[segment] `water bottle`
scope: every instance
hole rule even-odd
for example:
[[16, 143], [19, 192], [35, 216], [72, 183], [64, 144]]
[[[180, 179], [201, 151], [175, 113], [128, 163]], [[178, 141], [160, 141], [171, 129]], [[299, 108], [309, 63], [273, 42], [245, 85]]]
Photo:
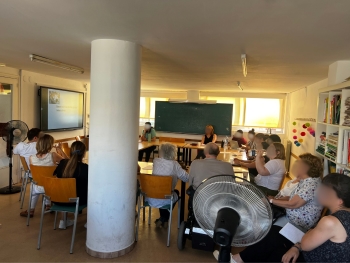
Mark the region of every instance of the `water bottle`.
[[228, 147], [228, 138], [227, 135], [224, 141], [224, 152], [227, 151]]

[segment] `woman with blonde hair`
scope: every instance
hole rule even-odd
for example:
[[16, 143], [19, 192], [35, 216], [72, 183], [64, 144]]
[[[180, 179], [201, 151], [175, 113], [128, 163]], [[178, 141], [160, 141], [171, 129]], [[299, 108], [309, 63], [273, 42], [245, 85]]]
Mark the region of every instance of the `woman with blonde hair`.
[[265, 164], [263, 156], [263, 151], [258, 149], [257, 154], [256, 161], [255, 161], [258, 174], [255, 179], [255, 182], [260, 190], [261, 190], [267, 195], [274, 196], [278, 194], [278, 191], [285, 174], [286, 170], [285, 165], [285, 149], [282, 143], [273, 143], [266, 149], [266, 155], [270, 160]]
[[[201, 145], [205, 145], [211, 142], [215, 143], [217, 139], [217, 135], [214, 132], [214, 127], [211, 125], [206, 125], [205, 129], [205, 133], [202, 137], [201, 141]], [[204, 151], [199, 149], [197, 155], [195, 159], [203, 159], [205, 158]]]
[[[159, 158], [155, 158], [153, 162], [153, 174], [161, 176], [172, 176], [172, 187], [175, 204], [178, 199], [179, 193], [175, 188], [177, 183], [178, 179], [182, 180], [184, 182], [188, 182], [189, 178], [188, 174], [180, 165], [176, 160], [177, 154], [177, 147], [170, 143], [162, 143], [159, 148]], [[170, 199], [162, 199], [146, 198], [146, 199], [152, 207], [156, 207], [159, 208], [160, 216], [155, 222], [157, 227], [161, 227], [167, 228], [170, 212], [166, 209], [160, 208], [170, 204]]]
[[[37, 154], [29, 157], [30, 164], [38, 166], [53, 166], [60, 162], [64, 157], [55, 152], [51, 152], [54, 144], [54, 139], [50, 134], [45, 134], [39, 138], [36, 144]], [[35, 207], [39, 198], [40, 194], [45, 194], [44, 187], [35, 185], [32, 189], [32, 195], [30, 213], [30, 217], [34, 216]], [[27, 217], [29, 212], [27, 210], [20, 213], [20, 216]], [[50, 202], [46, 200], [46, 209], [49, 210], [50, 208]]]

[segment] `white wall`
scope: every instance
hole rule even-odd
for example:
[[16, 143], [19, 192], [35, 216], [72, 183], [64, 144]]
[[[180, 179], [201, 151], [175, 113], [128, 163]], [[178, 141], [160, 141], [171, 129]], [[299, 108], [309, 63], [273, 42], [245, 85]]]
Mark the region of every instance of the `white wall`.
[[[286, 130], [287, 138], [293, 142], [293, 137], [295, 134], [291, 131], [295, 128], [299, 132], [297, 133], [298, 139], [301, 131], [305, 131], [307, 136], [303, 137], [303, 141], [304, 140], [300, 147], [298, 147], [293, 144], [292, 149], [292, 153], [297, 156], [303, 153], [309, 152], [313, 154], [315, 149], [315, 138], [302, 128], [302, 126], [305, 122], [294, 120], [297, 118], [312, 118], [316, 119], [317, 115], [317, 106], [318, 90], [328, 86], [328, 79], [325, 79], [318, 82], [296, 91], [288, 94], [287, 101], [287, 111]], [[317, 123], [308, 121], [314, 129]], [[295, 160], [292, 156], [291, 161], [291, 166]], [[297, 125], [293, 127], [292, 123], [296, 121]]]
[[[67, 79], [64, 79], [23, 70], [21, 71], [17, 69], [6, 67], [0, 67], [0, 77], [5, 79], [4, 83], [9, 83], [10, 80], [13, 82], [15, 78], [19, 86], [15, 85], [12, 103], [12, 118], [22, 120], [28, 125], [29, 129], [35, 127], [40, 127], [40, 104], [37, 91], [38, 89], [37, 84], [42, 85], [76, 91], [86, 92], [85, 100], [86, 110], [86, 115], [90, 112], [89, 94], [90, 86], [89, 84], [84, 87], [84, 83]], [[49, 133], [56, 139], [61, 139], [74, 137], [78, 135], [84, 135], [84, 129], [79, 130], [59, 132], [55, 132]], [[8, 168], [4, 168], [0, 169], [0, 188], [8, 185]], [[20, 170], [18, 158], [15, 156], [14, 160], [13, 179], [15, 183], [20, 181]], [[89, 120], [86, 116], [84, 127], [86, 127]], [[3, 110], [3, 105], [0, 101], [0, 109]], [[89, 134], [87, 130], [85, 134]]]
[[[40, 100], [38, 94], [38, 87], [41, 85], [51, 87], [55, 87], [59, 88], [64, 89], [89, 93], [90, 86], [88, 85], [84, 88], [84, 83], [67, 79], [64, 79], [23, 70], [21, 80], [21, 101], [20, 105], [21, 119], [22, 121], [26, 122], [29, 128], [40, 127]], [[58, 132], [51, 132], [50, 134], [56, 139], [61, 139], [84, 135], [84, 129], [79, 130]], [[87, 115], [89, 112], [89, 104], [91, 103], [86, 103], [87, 109]], [[88, 122], [87, 117], [84, 121]], [[89, 98], [85, 101], [89, 102]]]

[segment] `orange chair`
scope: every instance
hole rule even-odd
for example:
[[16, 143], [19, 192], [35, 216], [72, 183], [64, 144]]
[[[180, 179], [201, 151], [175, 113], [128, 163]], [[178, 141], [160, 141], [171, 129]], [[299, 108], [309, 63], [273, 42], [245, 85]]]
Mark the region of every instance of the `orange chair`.
[[[37, 249], [40, 249], [42, 233], [43, 221], [44, 216], [45, 212], [45, 199], [50, 200], [53, 204], [50, 210], [55, 212], [54, 229], [56, 229], [57, 216], [58, 212], [69, 213], [74, 213], [74, 223], [70, 251], [71, 255], [73, 253], [73, 249], [75, 237], [78, 213], [82, 210], [88, 206], [84, 205], [79, 205], [79, 197], [77, 197], [76, 188], [76, 178], [53, 178], [47, 177], [43, 179], [43, 184], [45, 189], [45, 193], [42, 208], [41, 218], [40, 222], [40, 226]], [[68, 205], [65, 203], [74, 203], [74, 206]]]
[[[69, 157], [70, 157], [70, 148], [67, 142], [62, 142], [64, 143], [60, 143], [61, 148], [60, 146], [60, 148], [64, 153], [66, 155]], [[59, 152], [58, 148], [56, 148], [56, 152], [61, 155], [60, 150]]]
[[31, 204], [32, 194], [32, 190], [35, 185], [39, 186], [43, 186], [45, 177], [52, 177], [53, 179], [54, 175], [53, 174], [56, 168], [56, 166], [38, 166], [30, 164], [30, 169], [32, 176], [32, 180], [30, 190], [29, 202], [28, 207], [27, 226], [29, 226], [30, 214]]
[[22, 156], [20, 156], [20, 160], [23, 168], [25, 172], [24, 176], [22, 180], [22, 184], [21, 189], [19, 201], [21, 201], [21, 204], [20, 209], [24, 208], [23, 207], [23, 204], [26, 192], [27, 182], [28, 184], [28, 178], [30, 178], [30, 170], [27, 164], [26, 159]]
[[[160, 199], [169, 199], [171, 204], [161, 207], [163, 209], [167, 209], [170, 213], [168, 228], [167, 246], [170, 247], [170, 238], [172, 217], [173, 203], [174, 201], [172, 191], [172, 176], [164, 176], [144, 174], [140, 174], [140, 182], [141, 190], [140, 195], [138, 201], [138, 213], [136, 231], [136, 236], [135, 238], [137, 242], [138, 240], [139, 221], [141, 208], [149, 207], [149, 217], [148, 224], [151, 225], [151, 207], [148, 202], [144, 202], [143, 206], [141, 206], [141, 200], [145, 197]], [[178, 229], [180, 222], [180, 202], [178, 203]], [[180, 196], [179, 198], [178, 202], [180, 200]]]
[[181, 138], [165, 137], [159, 137], [159, 142], [168, 142], [172, 143], [170, 142], [179, 143], [185, 143], [185, 138]]

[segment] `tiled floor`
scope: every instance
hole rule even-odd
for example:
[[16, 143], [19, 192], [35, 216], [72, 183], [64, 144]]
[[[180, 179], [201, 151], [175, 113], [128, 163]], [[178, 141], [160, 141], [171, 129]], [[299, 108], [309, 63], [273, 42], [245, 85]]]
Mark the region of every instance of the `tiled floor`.
[[[156, 229], [153, 222], [158, 215], [158, 211], [153, 210], [152, 215], [152, 225], [148, 226], [147, 222], [141, 222], [139, 239], [133, 251], [126, 255], [119, 258], [103, 260], [89, 256], [85, 251], [86, 231], [84, 227], [86, 220], [86, 210], [78, 218], [76, 237], [73, 255], [69, 253], [69, 249], [72, 231], [72, 226], [65, 230], [53, 230], [53, 224], [54, 214], [45, 214], [41, 250], [36, 250], [38, 236], [41, 204], [38, 203], [35, 216], [30, 220], [30, 226], [26, 227], [26, 218], [19, 216], [20, 211], [19, 194], [13, 195], [0, 195], [0, 262], [97, 262], [101, 261], [112, 262], [215, 262], [211, 252], [200, 251], [192, 249], [190, 240], [186, 243], [186, 248], [182, 251], [177, 250], [177, 206], [174, 210], [174, 218], [172, 226], [171, 243], [170, 248], [166, 247], [166, 229]], [[25, 201], [24, 209], [27, 209], [29, 186]]]

